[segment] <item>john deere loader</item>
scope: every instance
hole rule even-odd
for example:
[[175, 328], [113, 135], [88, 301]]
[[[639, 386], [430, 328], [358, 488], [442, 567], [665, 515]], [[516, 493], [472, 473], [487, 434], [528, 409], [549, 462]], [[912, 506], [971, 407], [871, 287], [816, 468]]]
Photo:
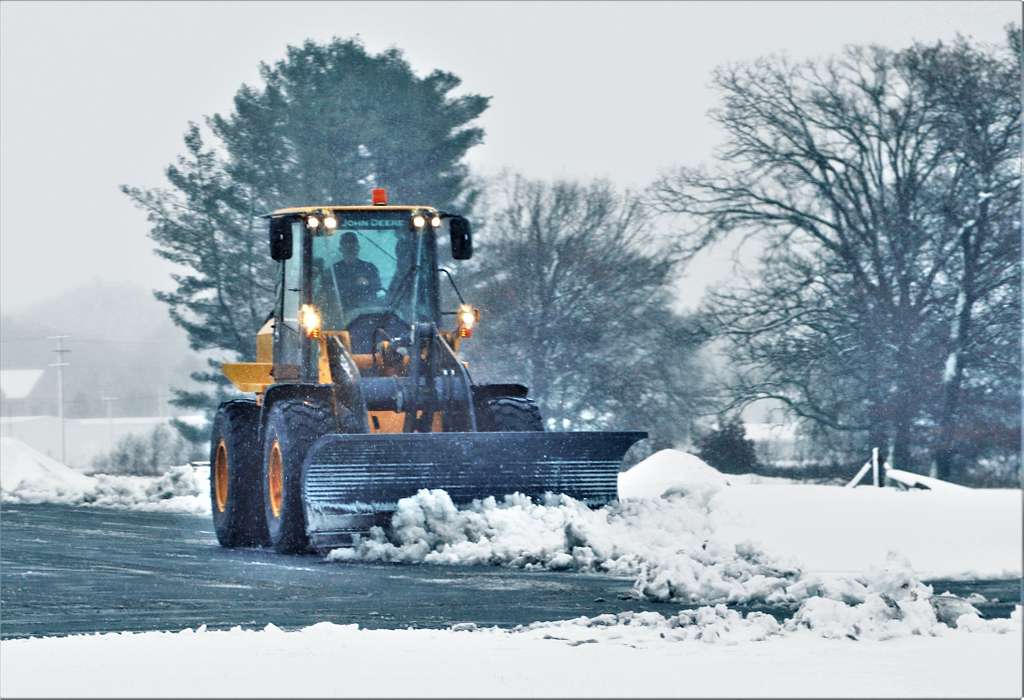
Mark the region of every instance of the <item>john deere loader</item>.
[[[374, 190], [370, 206], [313, 206], [282, 209], [269, 214], [270, 256], [278, 263], [276, 305], [256, 337], [256, 362], [223, 364], [223, 372], [238, 389], [256, 397], [222, 403], [215, 417], [211, 442], [211, 502], [217, 538], [222, 546], [270, 545], [283, 553], [343, 546], [375, 524], [387, 526], [398, 500], [425, 488], [446, 490], [456, 503], [517, 492], [537, 498], [547, 492], [566, 494], [594, 506], [617, 498], [617, 473], [626, 449], [647, 434], [635, 432], [545, 432], [541, 414], [522, 384], [476, 384], [458, 353], [480, 320], [480, 311], [463, 302], [448, 271], [438, 267], [437, 240], [450, 241], [452, 259], [467, 260], [473, 252], [470, 225], [466, 218], [427, 206], [391, 206], [383, 190]], [[440, 307], [440, 284], [450, 284], [460, 305], [450, 310]]]

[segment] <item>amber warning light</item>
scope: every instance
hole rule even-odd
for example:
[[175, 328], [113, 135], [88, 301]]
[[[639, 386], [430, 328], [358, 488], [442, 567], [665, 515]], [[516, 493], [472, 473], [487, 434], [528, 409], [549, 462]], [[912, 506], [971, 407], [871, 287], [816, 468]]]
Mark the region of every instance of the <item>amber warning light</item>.
[[387, 205], [387, 191], [383, 188], [374, 188], [372, 191], [372, 205]]

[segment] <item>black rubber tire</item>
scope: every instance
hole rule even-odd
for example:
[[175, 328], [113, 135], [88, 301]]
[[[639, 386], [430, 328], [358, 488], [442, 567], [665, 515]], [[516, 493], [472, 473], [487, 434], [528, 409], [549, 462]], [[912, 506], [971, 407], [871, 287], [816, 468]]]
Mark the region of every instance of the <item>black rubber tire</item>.
[[535, 402], [528, 398], [516, 397], [496, 397], [480, 402], [477, 407], [477, 422], [479, 430], [487, 432], [514, 431], [544, 431], [544, 424], [539, 408]]
[[[329, 409], [320, 403], [295, 399], [283, 399], [271, 405], [264, 429], [262, 471], [263, 511], [268, 533], [269, 544], [280, 553], [294, 553], [306, 551], [309, 547], [302, 500], [302, 465], [307, 452], [318, 438], [334, 429], [334, 419]], [[281, 491], [275, 502], [271, 481], [272, 459], [276, 443], [280, 453]]]
[[[258, 440], [259, 408], [254, 401], [234, 400], [221, 404], [214, 419], [211, 437], [210, 464], [210, 499], [216, 536], [221, 546], [232, 547], [263, 545], [267, 540], [267, 531], [264, 516], [259, 444]], [[224, 489], [218, 498], [218, 487]]]

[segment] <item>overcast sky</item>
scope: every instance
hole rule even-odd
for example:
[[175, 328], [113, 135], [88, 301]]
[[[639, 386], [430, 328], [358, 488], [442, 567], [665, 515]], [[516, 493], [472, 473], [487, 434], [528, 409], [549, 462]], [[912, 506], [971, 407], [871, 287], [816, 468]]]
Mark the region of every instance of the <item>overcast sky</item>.
[[[708, 80], [715, 65], [783, 51], [797, 58], [829, 55], [849, 43], [877, 43], [893, 47], [965, 34], [984, 41], [1001, 42], [1004, 25], [1021, 17], [1020, 3], [1010, 2], [816, 3], [373, 3], [22, 3], [7, 1], [0, 5], [0, 306], [6, 312], [95, 278], [132, 282], [155, 288], [168, 287], [167, 267], [152, 254], [144, 218], [118, 190], [118, 184], [161, 185], [163, 168], [182, 150], [181, 138], [188, 121], [231, 109], [231, 98], [241, 83], [258, 81], [257, 63], [282, 58], [286, 44], [359, 35], [373, 53], [397, 45], [420, 75], [439, 67], [462, 77], [464, 89], [494, 97], [482, 119], [487, 141], [471, 152], [470, 163], [485, 175], [507, 166], [534, 177], [607, 177], [624, 186], [641, 187], [667, 166], [704, 162], [720, 136], [705, 114], [717, 102]], [[723, 275], [722, 259], [713, 256], [688, 274], [685, 290], [695, 296], [704, 284]]]

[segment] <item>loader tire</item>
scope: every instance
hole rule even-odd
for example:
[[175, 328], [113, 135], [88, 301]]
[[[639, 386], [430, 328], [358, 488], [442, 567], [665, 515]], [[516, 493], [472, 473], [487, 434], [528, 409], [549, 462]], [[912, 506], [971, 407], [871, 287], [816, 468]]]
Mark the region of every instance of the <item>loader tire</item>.
[[479, 430], [489, 432], [514, 431], [544, 431], [544, 426], [540, 411], [536, 403], [530, 399], [518, 397], [497, 397], [482, 402], [477, 408], [477, 417]]
[[221, 547], [234, 547], [260, 545], [265, 543], [267, 535], [262, 503], [263, 499], [258, 438], [259, 408], [254, 401], [237, 400], [221, 403], [214, 420], [211, 441], [210, 466], [210, 499], [216, 536]]
[[334, 418], [327, 407], [315, 402], [288, 399], [275, 402], [270, 409], [264, 432], [262, 470], [263, 508], [270, 544], [280, 553], [295, 553], [304, 551], [309, 548], [302, 499], [302, 465], [308, 450], [318, 438], [334, 429]]

